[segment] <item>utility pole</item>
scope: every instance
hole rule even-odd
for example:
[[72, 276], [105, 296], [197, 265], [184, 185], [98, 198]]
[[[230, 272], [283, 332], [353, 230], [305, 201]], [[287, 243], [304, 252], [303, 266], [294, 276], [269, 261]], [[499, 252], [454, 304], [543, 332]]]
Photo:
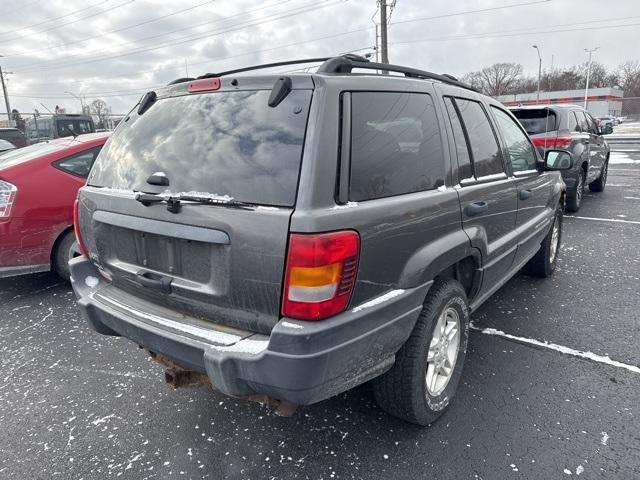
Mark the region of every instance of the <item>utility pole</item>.
[[596, 47], [592, 49], [586, 49], [586, 48], [583, 50], [589, 54], [588, 60], [588, 64], [586, 82], [584, 100], [584, 109], [587, 110], [588, 102], [588, 92], [589, 86], [590, 74], [592, 59], [592, 54], [600, 48], [601, 47]]
[[66, 93], [75, 98], [78, 99], [81, 105], [81, 113], [84, 114], [85, 114], [85, 106], [82, 97], [79, 96], [69, 91], [65, 91], [64, 93]]
[[536, 45], [531, 46], [536, 49], [538, 55], [539, 61], [538, 77], [537, 84], [537, 95], [536, 104], [539, 104], [540, 98], [541, 75], [542, 58], [541, 57], [539, 47]]
[[381, 63], [389, 63], [388, 56], [387, 23], [388, 23], [387, 16], [387, 5], [386, 0], [380, 0], [380, 25], [381, 51]]
[[4, 97], [7, 114], [8, 124], [9, 127], [13, 126], [13, 121], [11, 117], [11, 111], [8, 94], [7, 91], [4, 78], [4, 72], [3, 74], [2, 69], [0, 66], [0, 78]]

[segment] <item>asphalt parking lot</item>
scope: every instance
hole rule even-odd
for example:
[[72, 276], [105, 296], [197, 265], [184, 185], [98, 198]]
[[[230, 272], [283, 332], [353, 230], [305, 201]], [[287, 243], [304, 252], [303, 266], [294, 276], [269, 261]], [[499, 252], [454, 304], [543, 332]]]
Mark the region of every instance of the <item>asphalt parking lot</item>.
[[[421, 429], [390, 417], [377, 408], [367, 385], [298, 412], [293, 418], [282, 418], [260, 405], [235, 400], [205, 389], [172, 391], [162, 383], [161, 368], [147, 359], [145, 353], [126, 340], [103, 337], [90, 331], [80, 318], [71, 289], [50, 273], [0, 280], [0, 479], [198, 478], [309, 479], [354, 478], [374, 479], [405, 478], [469, 479], [537, 478], [640, 479], [640, 151], [640, 145], [623, 145], [612, 159], [606, 192], [586, 195], [580, 213], [565, 219], [563, 247], [555, 276], [545, 281], [518, 275], [473, 315], [474, 326], [462, 383], [452, 408], [433, 427]], [[534, 344], [530, 341], [556, 343], [556, 349]], [[575, 356], [584, 351], [592, 360]]]

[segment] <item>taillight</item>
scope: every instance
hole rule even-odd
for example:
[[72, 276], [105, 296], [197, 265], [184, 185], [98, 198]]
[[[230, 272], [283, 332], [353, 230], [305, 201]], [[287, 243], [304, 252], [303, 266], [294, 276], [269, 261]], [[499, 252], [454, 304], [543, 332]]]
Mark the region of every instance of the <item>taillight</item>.
[[74, 204], [73, 217], [74, 231], [80, 252], [85, 256], [89, 257], [88, 251], [82, 239], [79, 226], [79, 200], [77, 197]]
[[14, 203], [17, 191], [18, 190], [16, 186], [5, 181], [0, 180], [0, 220], [5, 219], [10, 217], [13, 204]]
[[338, 314], [346, 309], [355, 283], [360, 249], [360, 239], [358, 233], [353, 230], [319, 234], [291, 234], [289, 238], [289, 249], [286, 268], [282, 312], [283, 316], [304, 320], [320, 320]]
[[533, 144], [538, 147], [547, 148], [568, 149], [572, 142], [572, 137], [567, 137], [559, 136], [557, 137], [537, 137], [532, 139]]

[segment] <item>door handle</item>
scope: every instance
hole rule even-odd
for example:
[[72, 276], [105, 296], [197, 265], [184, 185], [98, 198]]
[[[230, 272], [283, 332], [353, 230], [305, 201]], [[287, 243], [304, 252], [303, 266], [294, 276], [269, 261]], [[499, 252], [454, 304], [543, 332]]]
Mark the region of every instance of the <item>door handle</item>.
[[520, 200], [526, 200], [531, 197], [532, 193], [533, 192], [529, 189], [523, 189], [525, 190], [520, 190], [519, 195]]
[[470, 204], [465, 207], [464, 212], [466, 216], [471, 217], [479, 214], [488, 210], [488, 206], [487, 202], [483, 201], [477, 201], [479, 202], [474, 202]]
[[136, 273], [136, 281], [141, 285], [146, 288], [162, 291], [163, 292], [169, 294], [172, 292], [171, 284], [173, 279], [172, 278], [156, 274], [148, 271], [141, 270]]

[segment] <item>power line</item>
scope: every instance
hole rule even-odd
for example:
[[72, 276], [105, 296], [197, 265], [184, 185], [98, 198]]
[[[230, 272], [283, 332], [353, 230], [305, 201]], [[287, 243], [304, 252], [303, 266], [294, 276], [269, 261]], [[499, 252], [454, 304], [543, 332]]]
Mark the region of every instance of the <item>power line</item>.
[[[309, 7], [299, 7], [298, 11], [290, 12], [252, 22], [237, 25], [215, 33], [198, 34], [185, 37], [181, 40], [168, 42], [150, 47], [135, 49], [117, 54], [96, 57], [86, 60], [68, 63], [62, 63], [39, 68], [25, 68], [25, 65], [14, 71], [23, 73], [25, 72], [44, 71], [103, 61], [157, 50], [171, 46], [179, 45], [196, 40], [215, 37], [229, 32], [259, 25], [271, 21], [279, 20], [291, 17], [341, 3], [344, 3], [350, 0], [336, 0], [330, 1], [328, 0], [320, 4], [316, 3]], [[39, 65], [44, 62], [29, 65]]]
[[512, 4], [487, 8], [453, 13], [434, 16], [414, 18], [390, 22], [391, 25], [421, 21], [439, 19], [452, 17], [470, 14], [481, 13], [492, 11], [501, 10], [520, 7], [548, 3], [552, 0], [536, 0], [516, 4]]
[[30, 37], [34, 34], [44, 33], [64, 27], [72, 24], [77, 23], [86, 19], [94, 17], [121, 7], [129, 4], [134, 2], [136, 0], [128, 0], [124, 2], [111, 7], [106, 8], [90, 14], [75, 19], [68, 22], [59, 24], [45, 29], [34, 32], [27, 33], [23, 35], [15, 36], [11, 39], [12, 41], [18, 39]]
[[[97, 38], [101, 38], [114, 33], [118, 33], [162, 20], [185, 12], [193, 10], [205, 5], [212, 3], [217, 0], [207, 0], [207, 1], [194, 5], [190, 7], [175, 11], [171, 13], [156, 17], [147, 20], [123, 27], [99, 34], [94, 35], [70, 42], [55, 45], [43, 48], [17, 53], [9, 54], [5, 54], [4, 57], [14, 57], [26, 55], [33, 53], [40, 53], [44, 51], [52, 50], [63, 47], [80, 44]], [[135, 42], [125, 42], [115, 45], [126, 44]], [[194, 25], [186, 28], [188, 29], [195, 28]], [[174, 32], [165, 32], [163, 35], [169, 34]], [[291, 0], [284, 0], [282, 4]], [[264, 7], [260, 7], [259, 9], [267, 8], [268, 6]], [[244, 14], [249, 12], [243, 12]]]
[[[608, 25], [558, 30], [549, 30], [527, 31], [531, 29], [525, 29], [525, 31], [513, 31], [515, 30], [506, 31], [454, 36], [444, 37], [436, 37], [393, 42], [394, 45], [402, 45], [425, 42], [430, 42], [451, 41], [490, 38], [498, 38], [524, 36], [545, 34], [558, 33], [564, 33], [576, 31], [594, 30], [638, 26], [640, 23], [634, 23], [630, 24]], [[582, 23], [572, 24], [579, 25]], [[549, 26], [553, 28], [556, 26]]]
[[93, 4], [77, 10], [68, 13], [57, 17], [50, 18], [46, 20], [37, 23], [22, 27], [12, 30], [1, 32], [0, 31], [0, 35], [7, 35], [16, 32], [33, 28], [51, 22], [74, 15], [81, 12], [91, 9], [100, 4], [107, 3], [112, 0], [103, 0]]

